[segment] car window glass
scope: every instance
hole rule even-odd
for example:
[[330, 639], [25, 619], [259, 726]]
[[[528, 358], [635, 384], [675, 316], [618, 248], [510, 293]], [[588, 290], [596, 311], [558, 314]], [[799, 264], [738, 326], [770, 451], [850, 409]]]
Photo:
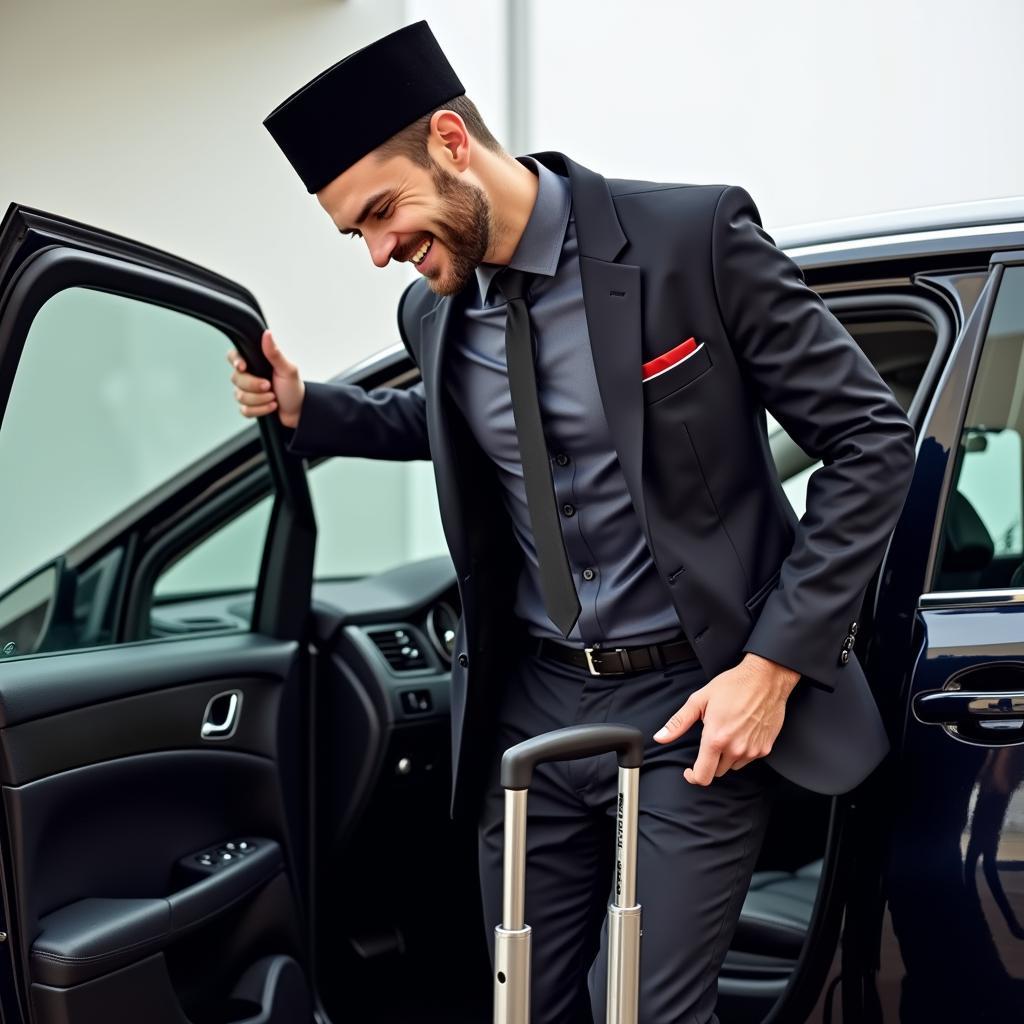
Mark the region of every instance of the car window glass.
[[154, 604], [209, 595], [256, 590], [264, 545], [269, 526], [272, 499], [268, 497], [231, 520], [228, 528], [219, 528], [181, 557], [167, 566], [157, 579], [154, 590]]
[[432, 463], [421, 460], [384, 461], [355, 458], [334, 458], [322, 462], [311, 471], [309, 482], [318, 528], [315, 574], [316, 579], [339, 578], [375, 574], [407, 562], [448, 553], [440, 518]]
[[[392, 461], [339, 457], [322, 461], [309, 472], [309, 484], [318, 530], [314, 573], [317, 579], [356, 578], [376, 574], [410, 561], [448, 553], [438, 509], [432, 465], [426, 461]], [[189, 551], [159, 578], [154, 595], [154, 616], [165, 624], [170, 618], [169, 602], [190, 602], [200, 596], [255, 589], [271, 505], [269, 496], [234, 518]], [[190, 615], [196, 610], [190, 606], [183, 611]]]
[[943, 517], [934, 590], [1024, 588], [1024, 540], [1022, 522], [1024, 507], [1024, 340], [1024, 267], [1009, 267], [1005, 270], [981, 354], [956, 455], [953, 483]]
[[[88, 595], [110, 595], [103, 572], [92, 573], [88, 587], [80, 586], [97, 530], [244, 426], [232, 399], [223, 357], [231, 342], [221, 331], [191, 316], [124, 296], [83, 288], [68, 288], [51, 297], [37, 313], [27, 337], [0, 432], [0, 476], [5, 482], [5, 499], [0, 505], [0, 534], [4, 539], [4, 557], [0, 562], [0, 598], [8, 598], [9, 619], [18, 618], [23, 639], [15, 654], [104, 643], [105, 633]], [[46, 623], [48, 602], [42, 590], [61, 592], [60, 616], [49, 616], [49, 627], [25, 649], [26, 621]], [[6, 644], [0, 621], [0, 650]]]

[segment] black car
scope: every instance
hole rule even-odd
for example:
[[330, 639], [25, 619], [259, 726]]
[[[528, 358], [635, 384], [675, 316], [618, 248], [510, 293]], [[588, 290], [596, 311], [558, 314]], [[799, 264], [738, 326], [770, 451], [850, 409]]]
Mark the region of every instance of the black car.
[[[3, 789], [0, 1005], [4, 1022], [186, 1024], [320, 1021], [417, 1024], [489, 1021], [492, 988], [478, 898], [473, 823], [449, 821], [448, 681], [461, 596], [438, 522], [431, 464], [338, 458], [305, 463], [284, 451], [285, 432], [272, 417], [244, 426], [231, 399], [225, 353], [235, 344], [260, 372], [261, 309], [246, 289], [177, 257], [51, 214], [11, 205], [0, 228], [0, 767]], [[888, 723], [893, 753], [857, 791], [832, 799], [786, 784], [719, 981], [722, 1024], [768, 1021], [1019, 1021], [1024, 1013], [1024, 200], [791, 233], [781, 241], [893, 390], [918, 432], [918, 466], [903, 512], [863, 607], [855, 645]], [[413, 387], [419, 375], [400, 342], [338, 378], [355, 387]], [[786, 490], [799, 514], [815, 465], [774, 423], [768, 439]]]

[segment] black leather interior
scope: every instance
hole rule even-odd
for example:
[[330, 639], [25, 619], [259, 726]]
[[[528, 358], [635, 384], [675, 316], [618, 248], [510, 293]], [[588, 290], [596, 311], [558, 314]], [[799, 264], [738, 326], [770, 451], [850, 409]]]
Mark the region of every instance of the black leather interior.
[[776, 871], [754, 872], [732, 945], [734, 951], [794, 960], [798, 957], [809, 925], [821, 877], [822, 861], [818, 859], [794, 872]]
[[287, 676], [299, 646], [293, 641], [280, 641], [253, 633], [188, 639], [188, 643], [175, 646], [171, 658], [167, 646], [159, 642], [132, 646], [130, 657], [114, 657], [108, 647], [76, 651], [72, 655], [19, 660], [16, 671], [6, 672], [0, 694], [0, 729], [122, 697], [218, 678], [261, 675], [278, 678]]
[[283, 869], [282, 851], [278, 843], [260, 838], [251, 854], [209, 874], [200, 874], [194, 881], [163, 898], [86, 898], [43, 917], [39, 923], [43, 930], [31, 949], [32, 978], [47, 985], [65, 986], [77, 984], [141, 958], [169, 943], [267, 881]]

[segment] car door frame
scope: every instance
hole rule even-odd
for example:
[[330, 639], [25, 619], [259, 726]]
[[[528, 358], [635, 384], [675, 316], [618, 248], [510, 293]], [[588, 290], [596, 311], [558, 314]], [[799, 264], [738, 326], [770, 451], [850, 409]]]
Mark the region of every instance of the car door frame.
[[[140, 298], [201, 320], [220, 330], [240, 351], [254, 375], [270, 377], [270, 368], [261, 350], [260, 339], [266, 325], [258, 303], [247, 291], [207, 270], [116, 236], [103, 234], [74, 222], [64, 222], [38, 211], [12, 206], [0, 226], [0, 239], [18, 233], [21, 245], [0, 248], [0, 419], [2, 423], [18, 363], [34, 316], [49, 297], [68, 286], [82, 286]], [[281, 426], [275, 417], [262, 417], [257, 423], [277, 496], [263, 558], [253, 618], [254, 631], [279, 638], [298, 638], [303, 635], [311, 585], [316, 526], [302, 462], [287, 454]], [[268, 604], [260, 597], [269, 588], [282, 599]]]

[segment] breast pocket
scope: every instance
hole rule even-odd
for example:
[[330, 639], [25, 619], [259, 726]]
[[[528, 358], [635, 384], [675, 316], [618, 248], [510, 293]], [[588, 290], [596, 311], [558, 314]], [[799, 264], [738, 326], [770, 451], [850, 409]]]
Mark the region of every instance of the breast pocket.
[[642, 384], [645, 404], [652, 404], [673, 394], [695, 381], [712, 367], [712, 361], [706, 344], [702, 343], [694, 352], [679, 362], [645, 380]]

